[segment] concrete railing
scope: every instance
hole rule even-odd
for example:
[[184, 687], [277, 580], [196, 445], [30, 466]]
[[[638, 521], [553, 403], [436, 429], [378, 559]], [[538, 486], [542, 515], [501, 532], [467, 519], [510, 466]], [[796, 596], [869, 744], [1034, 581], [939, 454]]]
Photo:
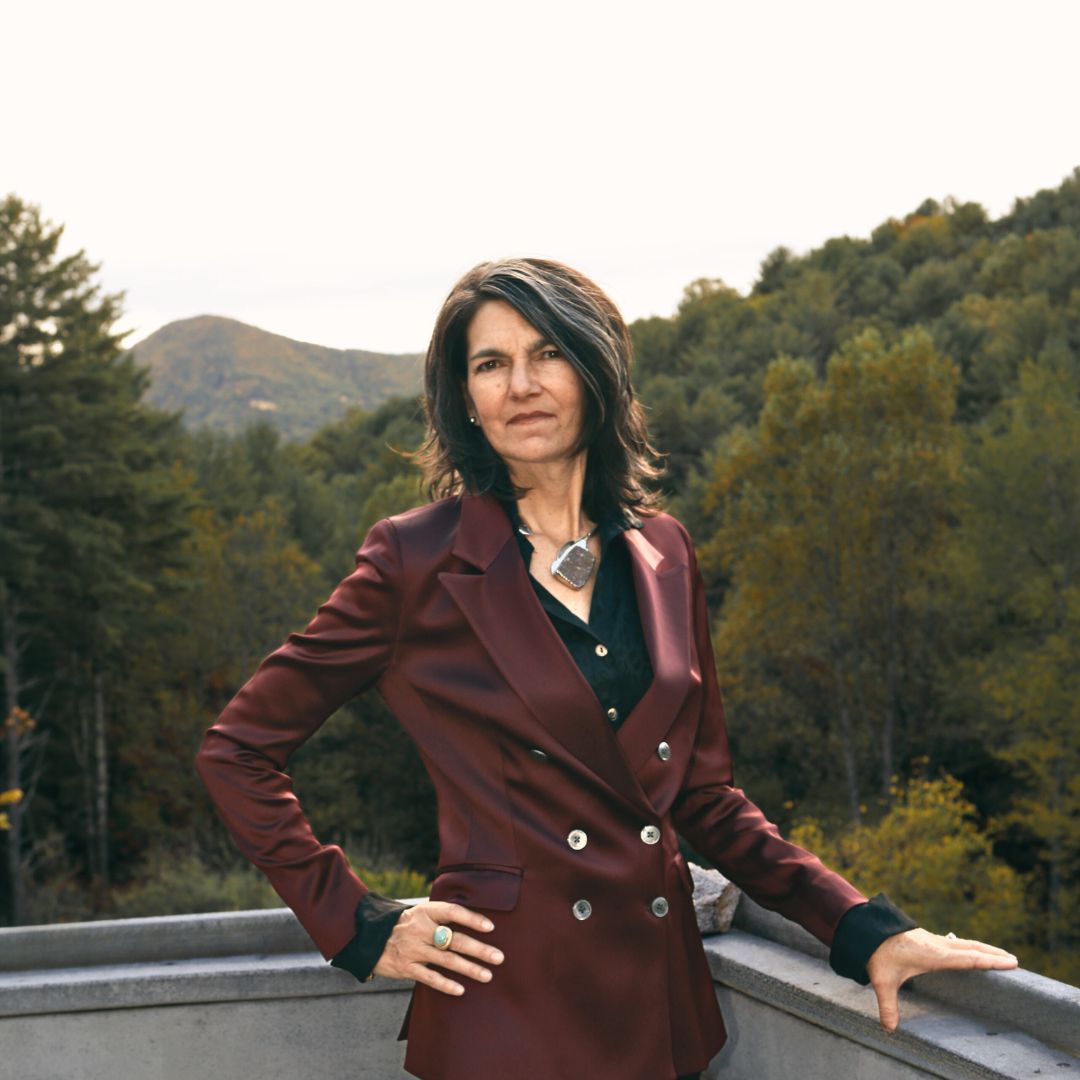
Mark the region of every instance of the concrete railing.
[[[381, 979], [361, 985], [349, 974], [328, 966], [288, 908], [0, 929], [0, 1074], [21, 1080], [114, 1080], [119, 1074], [141, 1080], [280, 1080], [386, 1080], [403, 1077], [404, 1042], [396, 1041], [411, 983]], [[730, 932], [705, 937], [705, 945], [730, 1040], [710, 1065], [707, 1077], [755, 1080], [940, 1077], [952, 1078], [1080, 1076], [1080, 990], [1022, 970], [920, 976], [901, 991], [902, 1026], [890, 1036], [879, 1025], [874, 991], [833, 974], [825, 961], [826, 949], [802, 929], [741, 897]]]

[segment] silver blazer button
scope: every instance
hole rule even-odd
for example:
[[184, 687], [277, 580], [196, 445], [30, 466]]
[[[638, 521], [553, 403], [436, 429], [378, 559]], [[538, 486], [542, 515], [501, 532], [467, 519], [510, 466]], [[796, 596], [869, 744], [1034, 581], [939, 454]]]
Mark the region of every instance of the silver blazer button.
[[654, 825], [648, 825], [640, 830], [640, 836], [644, 843], [652, 845], [656, 843], [660, 840], [661, 834], [659, 828]]
[[567, 841], [570, 847], [576, 850], [583, 848], [588, 842], [587, 834], [583, 830], [575, 829], [570, 832], [567, 837]]
[[669, 744], [665, 741], [661, 741], [658, 745], [656, 753], [660, 759], [666, 761], [670, 759], [671, 755], [671, 749]]
[[572, 909], [574, 916], [580, 920], [586, 919], [591, 915], [592, 909], [590, 902], [586, 899], [580, 899], [574, 902]]
[[661, 917], [667, 914], [669, 907], [667, 899], [662, 896], [657, 896], [651, 903], [651, 909], [654, 915]]

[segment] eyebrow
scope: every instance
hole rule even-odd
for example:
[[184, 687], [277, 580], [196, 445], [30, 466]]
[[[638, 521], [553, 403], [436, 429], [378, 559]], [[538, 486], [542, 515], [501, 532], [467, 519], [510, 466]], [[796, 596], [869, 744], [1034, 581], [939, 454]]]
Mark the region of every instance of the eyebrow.
[[[507, 355], [500, 349], [493, 347], [487, 347], [477, 351], [469, 357], [467, 363], [469, 364], [478, 359], [486, 357], [504, 357]], [[535, 340], [529, 348], [529, 352], [537, 352], [545, 346], [558, 347], [548, 338], [542, 337]]]

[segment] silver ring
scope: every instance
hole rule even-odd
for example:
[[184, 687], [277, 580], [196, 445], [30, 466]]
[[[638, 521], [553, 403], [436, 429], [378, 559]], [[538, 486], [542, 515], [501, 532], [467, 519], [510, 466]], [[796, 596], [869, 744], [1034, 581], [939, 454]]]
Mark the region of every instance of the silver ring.
[[436, 948], [444, 951], [450, 948], [453, 935], [453, 931], [447, 926], [440, 925], [436, 927], [433, 933], [433, 943]]
[[957, 935], [951, 931], [950, 931], [944, 936], [948, 939], [953, 940], [957, 940]]

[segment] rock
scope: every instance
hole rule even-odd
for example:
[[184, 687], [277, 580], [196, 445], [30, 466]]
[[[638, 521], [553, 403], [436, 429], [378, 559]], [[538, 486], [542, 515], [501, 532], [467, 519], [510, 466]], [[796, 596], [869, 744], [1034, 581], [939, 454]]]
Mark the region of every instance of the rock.
[[730, 929], [741, 890], [716, 869], [705, 869], [691, 862], [689, 864], [694, 884], [693, 900], [699, 931], [703, 934], [726, 932]]

